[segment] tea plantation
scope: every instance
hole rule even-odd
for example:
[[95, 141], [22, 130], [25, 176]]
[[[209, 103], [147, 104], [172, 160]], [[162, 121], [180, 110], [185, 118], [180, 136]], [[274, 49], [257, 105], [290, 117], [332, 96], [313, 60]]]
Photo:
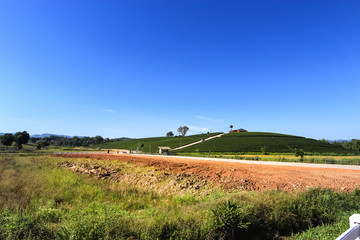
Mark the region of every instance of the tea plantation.
[[302, 149], [308, 153], [328, 153], [345, 154], [354, 153], [353, 151], [347, 150], [341, 147], [335, 146], [327, 142], [308, 138], [290, 135], [265, 132], [243, 132], [241, 133], [228, 133], [219, 138], [214, 139], [182, 149], [174, 151], [178, 153], [195, 152], [243, 152], [241, 153], [253, 152], [283, 153], [292, 153], [294, 148]]
[[172, 148], [172, 149], [201, 140], [202, 139], [220, 134], [221, 133], [211, 133], [207, 134], [202, 134], [194, 135], [183, 137], [163, 137], [145, 138], [131, 139], [99, 145], [98, 147], [102, 148], [115, 149], [123, 149], [136, 150], [136, 148], [144, 152], [158, 152], [158, 146], [166, 146]]

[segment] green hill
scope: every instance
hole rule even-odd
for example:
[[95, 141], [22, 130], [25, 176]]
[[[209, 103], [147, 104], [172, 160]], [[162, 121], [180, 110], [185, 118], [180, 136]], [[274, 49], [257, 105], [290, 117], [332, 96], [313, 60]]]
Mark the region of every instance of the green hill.
[[139, 150], [145, 152], [151, 152], [153, 153], [158, 152], [158, 146], [167, 146], [173, 149], [178, 147], [198, 141], [205, 138], [220, 134], [221, 133], [210, 133], [208, 134], [201, 134], [182, 137], [161, 137], [147, 138], [131, 139], [114, 142], [109, 143], [95, 146], [98, 147], [108, 149], [127, 149], [136, 150], [139, 146]]
[[308, 138], [290, 135], [264, 132], [247, 132], [243, 133], [228, 133], [219, 138], [217, 138], [179, 150], [173, 151], [178, 153], [195, 152], [240, 152], [244, 153], [249, 152], [262, 152], [262, 148], [265, 147], [267, 152], [282, 153], [288, 153], [292, 152], [294, 148], [301, 148], [308, 153], [334, 153], [338, 154], [349, 153], [354, 153], [353, 151], [347, 150], [341, 147], [335, 146], [327, 142], [317, 140]]

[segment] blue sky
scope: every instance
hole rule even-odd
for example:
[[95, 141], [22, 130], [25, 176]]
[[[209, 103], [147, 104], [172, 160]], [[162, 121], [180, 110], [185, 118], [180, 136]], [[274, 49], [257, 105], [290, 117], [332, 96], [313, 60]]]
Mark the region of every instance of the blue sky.
[[101, 135], [106, 138], [163, 136], [169, 131], [175, 131], [179, 126], [186, 125], [190, 127], [189, 134], [211, 131], [227, 131], [230, 124], [237, 128], [244, 128], [250, 131], [267, 131], [292, 134], [319, 139], [342, 139], [360, 138], [360, 109], [359, 105], [360, 73], [360, 2], [343, 0], [224, 1], [174, 0], [155, 1], [151, 0], [84, 1], [80, 0], [0, 0], [0, 132], [13, 132], [27, 130], [30, 134], [47, 133], [87, 136]]

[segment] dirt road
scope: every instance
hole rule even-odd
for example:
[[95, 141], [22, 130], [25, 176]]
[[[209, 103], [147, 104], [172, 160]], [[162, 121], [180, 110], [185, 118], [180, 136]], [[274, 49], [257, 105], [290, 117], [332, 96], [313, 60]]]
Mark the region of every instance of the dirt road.
[[257, 162], [245, 163], [240, 163], [236, 160], [228, 162], [221, 161], [221, 162], [206, 160], [200, 160], [185, 158], [176, 158], [170, 157], [116, 154], [83, 154], [79, 155], [69, 154], [58, 155], [56, 156], [71, 157], [76, 157], [122, 161], [127, 161], [142, 166], [152, 166], [161, 171], [176, 173], [184, 173], [206, 178], [215, 185], [219, 184], [228, 189], [237, 189], [261, 191], [265, 190], [276, 189], [287, 191], [304, 190], [313, 187], [318, 187], [329, 188], [344, 191], [351, 191], [360, 186], [360, 169], [341, 169], [327, 168], [322, 165], [318, 165], [322, 168], [306, 166], [291, 166], [269, 165], [262, 165]]
[[288, 162], [266, 161], [244, 160], [238, 160], [222, 158], [217, 158], [195, 157], [177, 156], [155, 155], [142, 155], [145, 156], [158, 157], [173, 158], [188, 159], [204, 161], [226, 162], [241, 164], [254, 164], [265, 165], [286, 166], [300, 167], [321, 168], [326, 168], [343, 169], [347, 169], [360, 170], [360, 165], [348, 165], [328, 164], [306, 163], [292, 162]]

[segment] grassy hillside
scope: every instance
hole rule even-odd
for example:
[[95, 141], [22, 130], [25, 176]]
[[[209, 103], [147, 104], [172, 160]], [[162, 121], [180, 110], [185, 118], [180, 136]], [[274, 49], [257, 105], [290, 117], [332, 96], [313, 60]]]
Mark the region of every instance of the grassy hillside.
[[176, 151], [177, 152], [210, 152], [262, 152], [262, 147], [266, 147], [267, 152], [285, 153], [290, 152], [295, 148], [302, 148], [305, 152], [318, 153], [348, 153], [353, 152], [343, 148], [331, 145], [329, 143], [313, 139], [290, 135], [262, 132], [248, 132], [244, 133], [230, 133], [218, 138]]
[[[144, 152], [158, 152], [158, 146], [167, 146], [171, 148], [175, 148], [181, 146], [201, 140], [201, 139], [209, 137], [220, 134], [221, 133], [211, 133], [205, 134], [194, 135], [183, 137], [164, 137], [146, 138], [132, 139], [115, 142], [113, 142], [106, 144], [98, 145], [102, 148], [115, 149], [129, 149], [136, 150], [137, 147], [141, 147], [139, 149]], [[142, 143], [145, 145], [141, 148]]]

